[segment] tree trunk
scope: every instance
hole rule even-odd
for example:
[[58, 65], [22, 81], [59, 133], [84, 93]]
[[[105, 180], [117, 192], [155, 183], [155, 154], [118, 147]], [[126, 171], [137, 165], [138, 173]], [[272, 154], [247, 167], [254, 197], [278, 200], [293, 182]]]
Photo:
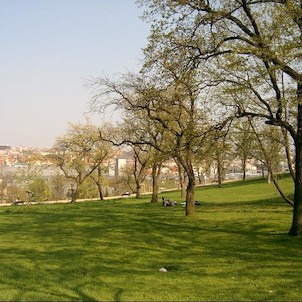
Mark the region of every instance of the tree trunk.
[[71, 192], [71, 203], [75, 203], [77, 199], [78, 193], [78, 187], [77, 185], [76, 189], [73, 189], [72, 187]]
[[220, 189], [222, 185], [222, 167], [221, 163], [220, 156], [218, 156], [217, 161], [217, 169], [218, 183]]
[[141, 187], [140, 183], [137, 183], [136, 186], [136, 199], [140, 199], [141, 197]]
[[178, 168], [179, 178], [180, 191], [181, 193], [181, 198], [184, 198], [186, 194], [185, 181], [185, 174], [183, 166], [182, 166], [178, 160], [175, 160], [176, 163]]
[[97, 182], [97, 187], [99, 192], [99, 196], [100, 200], [101, 200], [105, 199], [103, 198], [102, 187], [99, 182], [98, 184]]
[[268, 168], [268, 170], [267, 183], [270, 184], [271, 182], [271, 172], [269, 170]]
[[295, 140], [295, 185], [294, 200], [294, 204], [292, 224], [289, 234], [295, 236], [302, 235], [302, 165], [301, 167], [302, 161], [302, 106], [301, 102], [302, 96], [302, 84], [298, 84], [297, 94], [298, 98], [298, 105], [297, 128], [297, 136]]
[[101, 181], [102, 171], [100, 163], [98, 166], [97, 173], [97, 185], [99, 193], [99, 197], [102, 201], [104, 199], [103, 197], [102, 188]]
[[291, 157], [290, 146], [290, 144], [288, 136], [288, 132], [283, 128], [282, 129], [283, 136], [284, 138], [284, 142], [286, 154], [287, 162], [290, 174], [293, 179], [294, 181], [295, 179], [295, 173], [293, 169], [293, 165]]
[[242, 180], [245, 181], [246, 179], [246, 158], [244, 155], [242, 158], [242, 162], [243, 176]]
[[269, 174], [271, 176], [271, 180], [273, 181], [275, 187], [284, 200], [290, 205], [292, 206], [294, 205], [292, 200], [291, 200], [284, 194], [279, 185], [277, 180], [269, 167], [268, 167], [270, 171]]
[[195, 177], [192, 165], [191, 164], [187, 172], [188, 176], [188, 183], [186, 191], [186, 216], [194, 216], [195, 214]]
[[186, 182], [185, 175], [183, 174], [180, 175], [180, 180], [181, 194], [181, 198], [184, 198], [186, 195]]
[[[297, 135], [299, 136], [299, 140], [295, 145], [296, 150], [296, 154], [295, 165], [296, 165], [295, 172], [295, 183], [294, 202], [293, 217], [291, 229], [290, 228], [289, 234], [295, 236], [302, 235], [302, 165], [301, 167], [302, 161], [302, 148], [301, 135]], [[298, 106], [302, 107], [301, 105]]]
[[159, 183], [159, 179], [160, 173], [161, 165], [153, 164], [152, 169], [152, 192], [151, 203], [159, 202], [158, 201]]

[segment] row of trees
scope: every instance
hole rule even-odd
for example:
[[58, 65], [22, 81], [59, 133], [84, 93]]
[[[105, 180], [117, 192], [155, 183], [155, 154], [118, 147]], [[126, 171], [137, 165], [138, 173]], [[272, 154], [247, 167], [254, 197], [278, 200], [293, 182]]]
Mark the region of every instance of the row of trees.
[[[104, 77], [96, 78], [90, 83], [96, 93], [91, 103], [92, 109], [99, 112], [110, 106], [114, 106], [124, 112], [123, 132], [116, 130], [114, 136], [101, 132], [102, 138], [117, 145], [126, 143], [136, 145], [142, 150], [148, 150], [159, 162], [168, 157], [174, 158], [184, 170], [188, 178], [188, 184], [186, 189], [187, 215], [194, 215], [194, 192], [195, 180], [193, 167], [195, 157], [205, 158], [211, 149], [215, 151], [217, 160], [223, 161], [227, 147], [224, 139], [232, 128], [233, 133], [241, 128], [237, 135], [244, 135], [246, 127], [255, 134], [263, 151], [267, 146], [259, 131], [282, 134], [290, 170], [295, 183], [294, 201], [283, 195], [287, 202], [293, 205], [293, 219], [289, 234], [298, 235], [302, 233], [302, 76], [300, 60], [302, 30], [302, 0], [219, 0], [137, 0], [145, 8], [144, 19], [152, 24], [148, 44], [144, 51], [145, 56], [144, 65], [139, 74], [128, 74], [114, 81]], [[266, 163], [271, 173], [273, 171], [272, 157], [266, 157]], [[244, 118], [248, 121], [242, 126], [237, 127], [238, 120]], [[250, 143], [248, 139], [237, 148], [241, 148]], [[271, 130], [278, 126], [279, 131]], [[294, 166], [290, 161], [294, 157]], [[269, 131], [265, 126], [270, 126]]]
[[[100, 127], [93, 125], [88, 121], [83, 124], [71, 124], [65, 134], [58, 138], [52, 153], [45, 158], [35, 155], [29, 156], [23, 168], [19, 168], [15, 173], [1, 176], [1, 199], [9, 197], [12, 201], [17, 198], [30, 201], [59, 200], [68, 197], [73, 203], [78, 198], [98, 198], [103, 199], [103, 195], [116, 195], [126, 191], [135, 192], [137, 198], [140, 198], [142, 187], [148, 190], [151, 186], [153, 191], [151, 202], [158, 202], [159, 187], [174, 188], [178, 185], [182, 188], [181, 192], [184, 197], [184, 192], [187, 175], [181, 163], [174, 157], [174, 161], [177, 166], [171, 164], [173, 158], [167, 153], [160, 152], [146, 144], [126, 143], [129, 145], [126, 155], [129, 163], [120, 170], [117, 178], [108, 177], [108, 160], [113, 161], [120, 149], [102, 139], [101, 134], [110, 133], [112, 138], [117, 137], [123, 139], [125, 131], [129, 131], [128, 126], [134, 126], [128, 120], [126, 125], [114, 126], [104, 125]], [[218, 140], [208, 141], [208, 146], [204, 140], [202, 146], [207, 152], [196, 152], [192, 158], [192, 163], [194, 170], [194, 177], [201, 183], [214, 172], [220, 186], [224, 178], [224, 174], [230, 171], [230, 163], [240, 156], [242, 164], [241, 170], [237, 165], [237, 171], [242, 170], [244, 180], [247, 160], [252, 158], [257, 159], [265, 165], [272, 168], [277, 173], [280, 168], [279, 163], [282, 157], [281, 134], [275, 133], [273, 139], [270, 135], [266, 140], [268, 146], [264, 146], [258, 143], [259, 134], [255, 135], [249, 125], [238, 124], [236, 131], [230, 131], [224, 136]], [[162, 170], [168, 170], [178, 173], [178, 180], [175, 174], [161, 175]], [[52, 165], [42, 166], [35, 163], [52, 161]], [[133, 142], [137, 133], [131, 128]], [[174, 142], [166, 140], [166, 146], [170, 145]], [[267, 158], [275, 160], [268, 163]], [[261, 133], [262, 138], [268, 134]]]

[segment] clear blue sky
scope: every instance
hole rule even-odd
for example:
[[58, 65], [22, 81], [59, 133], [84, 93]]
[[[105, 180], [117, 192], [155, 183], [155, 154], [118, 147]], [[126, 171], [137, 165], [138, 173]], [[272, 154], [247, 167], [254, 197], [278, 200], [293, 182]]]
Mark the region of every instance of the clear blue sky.
[[109, 75], [131, 71], [137, 71], [142, 57], [142, 48], [147, 44], [148, 26], [139, 17], [143, 11], [136, 6], [135, 0], [0, 0], [0, 103], [1, 107], [0, 128], [0, 144], [7, 144], [14, 146], [51, 147], [58, 136], [63, 135], [68, 126], [68, 122], [76, 123], [84, 120], [83, 114], [88, 111], [88, 102], [92, 93], [85, 86], [85, 79], [105, 73]]

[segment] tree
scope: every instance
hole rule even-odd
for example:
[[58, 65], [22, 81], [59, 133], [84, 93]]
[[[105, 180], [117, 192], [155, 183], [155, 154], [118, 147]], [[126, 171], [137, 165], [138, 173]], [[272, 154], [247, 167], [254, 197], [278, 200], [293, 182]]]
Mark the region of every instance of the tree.
[[121, 173], [118, 178], [118, 183], [122, 184], [123, 189], [126, 188], [126, 190], [131, 192], [134, 193], [135, 193], [135, 185], [133, 173], [134, 169], [133, 163], [128, 163], [122, 168]]
[[[1, 194], [1, 199], [2, 201], [5, 200], [13, 201], [17, 199], [25, 196], [25, 191], [21, 188], [15, 184], [14, 179], [15, 178], [13, 173], [3, 173], [1, 170], [1, 180], [0, 184]], [[24, 196], [22, 195], [20, 195], [24, 193]]]
[[200, 157], [198, 153], [193, 159], [193, 164], [196, 170], [199, 183], [201, 184], [205, 184], [206, 182], [206, 178], [209, 177], [210, 173], [210, 170], [214, 160], [212, 156], [209, 151], [211, 150], [207, 149], [205, 153], [203, 152]]
[[137, 199], [141, 198], [141, 194], [142, 184], [145, 179], [147, 175], [147, 168], [149, 167], [150, 159], [150, 153], [146, 150], [141, 147], [143, 146], [130, 145], [131, 150], [132, 158], [122, 170], [122, 173], [120, 179], [123, 183], [125, 185], [129, 188], [132, 193], [135, 193]]
[[[147, 116], [143, 112], [137, 111], [132, 112], [128, 110], [123, 118], [123, 122], [115, 127], [111, 125], [111, 129], [108, 135], [102, 133], [103, 139], [118, 147], [123, 146], [129, 146], [133, 152], [134, 156], [134, 166], [128, 164], [123, 170], [123, 174], [121, 178], [122, 182], [133, 192], [138, 192], [136, 194], [140, 194], [140, 184], [145, 178], [146, 169], [151, 166], [152, 172], [151, 171], [152, 181], [152, 193], [151, 202], [158, 202], [158, 194], [159, 188], [158, 181], [160, 174], [162, 163], [164, 159], [161, 153], [150, 145], [142, 143], [140, 136], [143, 133], [158, 144], [161, 138], [160, 133], [157, 133], [155, 128], [151, 126]], [[133, 175], [137, 189], [132, 189], [132, 177]]]
[[[294, 143], [295, 151], [295, 185], [293, 219], [289, 234], [294, 235], [302, 235], [302, 229], [302, 74], [299, 61], [301, 49], [302, 31], [302, 3], [298, 0], [266, 0], [260, 1], [238, 0], [224, 1], [176, 0], [172, 1], [140, 0], [147, 8], [145, 15], [152, 23], [152, 30], [149, 40], [149, 44], [145, 51], [147, 61], [149, 65], [156, 65], [164, 57], [168, 57], [184, 67], [209, 70], [208, 76], [210, 82], [219, 84], [219, 88], [228, 98], [227, 104], [239, 118], [244, 116], [261, 118], [267, 124], [280, 127], [289, 133]], [[286, 86], [282, 95], [282, 84]]]
[[71, 195], [72, 202], [75, 202], [78, 196], [80, 186], [101, 164], [104, 160], [110, 156], [110, 148], [109, 144], [101, 139], [99, 129], [88, 121], [84, 124], [70, 124], [67, 133], [61, 137], [57, 139], [54, 147], [55, 153], [52, 158], [56, 164], [63, 172], [67, 179], [70, 179], [75, 186]]
[[29, 184], [28, 189], [28, 197], [30, 200], [28, 201], [45, 201], [49, 200], [50, 195], [50, 191], [49, 187], [47, 183], [44, 179], [40, 178], [36, 178], [38, 179], [35, 179]]
[[276, 188], [285, 201], [290, 205], [293, 206], [293, 202], [285, 195], [278, 183], [276, 175], [280, 169], [280, 163], [282, 159], [281, 152], [283, 146], [280, 140], [281, 140], [282, 133], [280, 133], [280, 129], [274, 128], [273, 131], [267, 127], [261, 127], [258, 130], [257, 127], [250, 119], [251, 128], [256, 139], [252, 141], [254, 141], [253, 148], [252, 146], [253, 151], [251, 152], [252, 156], [260, 161], [267, 167], [268, 173], [268, 181], [272, 180]]
[[[87, 177], [80, 186], [78, 194], [78, 197], [81, 199], [90, 199], [94, 198], [99, 195], [98, 194], [99, 192], [95, 182], [91, 177]], [[101, 197], [100, 199], [102, 200]]]
[[251, 158], [251, 154], [253, 142], [255, 140], [255, 136], [251, 127], [250, 123], [246, 120], [241, 119], [237, 121], [237, 123], [233, 128], [233, 133], [231, 134], [231, 138], [235, 147], [235, 151], [234, 149], [235, 156], [236, 156], [240, 157], [243, 174], [243, 180], [247, 179], [246, 178], [246, 166], [248, 158]]
[[64, 199], [65, 195], [64, 194], [64, 188], [66, 184], [66, 177], [63, 175], [59, 173], [55, 173], [51, 178], [50, 177], [49, 184], [52, 196], [55, 200], [59, 200]]
[[141, 148], [141, 146], [135, 146], [135, 144], [132, 148], [134, 161], [133, 164], [133, 173], [135, 184], [135, 188], [136, 198], [140, 198], [141, 196], [141, 185], [144, 180], [145, 180], [146, 176], [147, 168], [149, 164], [150, 160], [150, 153], [145, 149]]
[[[177, 69], [169, 68], [166, 72], [170, 74], [170, 82], [166, 80], [167, 85], [165, 86], [161, 83], [156, 84], [156, 79], [151, 80], [140, 76], [130, 75], [121, 79], [121, 81], [112, 81], [107, 78], [99, 78], [95, 79], [94, 84], [98, 89], [93, 101], [94, 108], [103, 108], [109, 105], [114, 105], [118, 108], [128, 112], [140, 113], [147, 117], [146, 124], [156, 130], [155, 132], [146, 131], [146, 128], [137, 127], [135, 131], [136, 144], [143, 145], [149, 145], [168, 158], [176, 158], [185, 170], [188, 177], [188, 182], [186, 192], [186, 214], [190, 216], [195, 214], [194, 198], [195, 178], [192, 160], [199, 147], [206, 141], [213, 127], [209, 123], [206, 115], [197, 104], [200, 93], [200, 87], [196, 84], [196, 80], [193, 73], [189, 72], [183, 74]], [[154, 140], [152, 133], [157, 133], [161, 139]]]
[[[161, 131], [156, 127], [154, 125], [144, 110], [136, 110], [133, 107], [134, 111], [127, 110], [123, 123], [120, 127], [123, 129], [123, 134], [119, 137], [120, 143], [118, 144], [127, 144], [133, 147], [130, 148], [141, 150], [145, 152], [144, 156], [147, 160], [145, 169], [151, 167], [152, 186], [152, 190], [151, 203], [158, 202], [159, 184], [159, 180], [161, 172], [161, 168], [164, 161], [168, 157], [160, 151], [164, 149], [167, 142], [163, 138]], [[153, 145], [157, 144], [161, 148], [154, 148]], [[143, 134], [145, 139], [144, 143], [141, 138]]]
[[[99, 164], [97, 168], [90, 176], [90, 177], [95, 185], [96, 185], [98, 192], [98, 193], [100, 200], [104, 200], [103, 187], [102, 185], [104, 181], [103, 176], [103, 170], [105, 170], [105, 166], [104, 168], [102, 164]], [[113, 154], [112, 152], [111, 157]], [[102, 161], [103, 163], [103, 160]]]
[[153, 203], [158, 202], [159, 186], [159, 179], [161, 174], [161, 170], [163, 162], [163, 160], [162, 159], [158, 159], [156, 154], [152, 160], [152, 173], [151, 171], [152, 179], [152, 190], [151, 203]]
[[47, 186], [42, 178], [42, 167], [35, 165], [33, 161], [29, 158], [24, 166], [19, 168], [16, 173], [15, 178], [20, 187], [17, 190], [18, 197], [24, 200], [32, 201], [41, 200], [48, 200], [49, 194]]
[[175, 156], [174, 160], [177, 166], [178, 170], [178, 174], [180, 190], [181, 197], [184, 198], [186, 195], [186, 182], [187, 176], [184, 168], [177, 158]]
[[214, 134], [212, 140], [211, 147], [209, 151], [213, 160], [216, 165], [217, 175], [217, 181], [220, 188], [224, 179], [227, 168], [227, 165], [230, 161], [230, 154], [231, 146], [228, 135], [229, 136], [227, 131], [218, 131], [215, 136]]

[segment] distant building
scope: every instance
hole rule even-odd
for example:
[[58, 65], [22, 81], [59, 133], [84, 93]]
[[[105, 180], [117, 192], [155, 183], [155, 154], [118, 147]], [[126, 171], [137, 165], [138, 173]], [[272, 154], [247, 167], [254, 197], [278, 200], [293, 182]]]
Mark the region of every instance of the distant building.
[[121, 175], [122, 169], [126, 166], [127, 162], [127, 159], [123, 158], [116, 158], [115, 161], [109, 161], [108, 164], [108, 175], [112, 177], [117, 177]]
[[117, 158], [116, 160], [115, 171], [115, 175], [116, 177], [120, 175], [122, 171], [122, 169], [126, 166], [127, 162], [128, 161], [124, 158]]

